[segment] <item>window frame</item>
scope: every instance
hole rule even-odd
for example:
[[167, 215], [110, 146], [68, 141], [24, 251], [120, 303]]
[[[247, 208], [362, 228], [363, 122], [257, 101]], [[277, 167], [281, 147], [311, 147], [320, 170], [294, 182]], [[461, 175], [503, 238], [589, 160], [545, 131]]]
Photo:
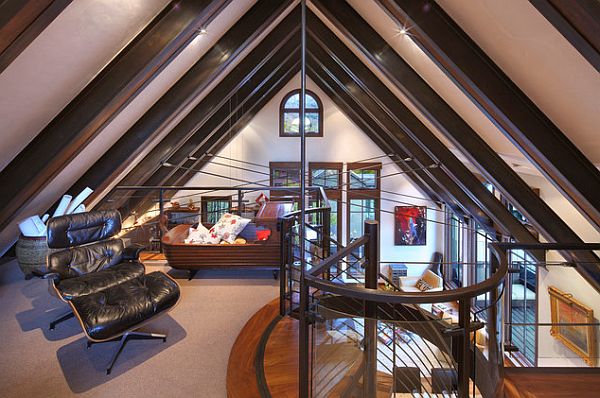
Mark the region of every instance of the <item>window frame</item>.
[[[300, 108], [286, 108], [285, 105], [289, 98], [296, 94], [300, 94], [301, 90], [299, 89], [294, 89], [284, 96], [280, 104], [279, 115], [279, 137], [300, 137], [299, 133], [284, 132], [284, 127], [285, 113], [294, 112], [300, 114]], [[323, 107], [321, 99], [311, 90], [305, 90], [305, 94], [311, 96], [317, 104], [318, 108], [314, 111], [313, 108], [305, 109], [305, 114], [310, 113], [314, 113], [318, 114], [318, 132], [314, 133], [306, 132], [305, 137], [323, 137]]]
[[212, 223], [208, 223], [208, 202], [219, 201], [224, 201], [228, 202], [228, 212], [230, 212], [232, 208], [232, 200], [231, 196], [213, 196], [207, 195], [205, 196], [201, 196], [200, 200], [201, 206], [201, 220], [203, 224], [208, 224], [213, 225]]

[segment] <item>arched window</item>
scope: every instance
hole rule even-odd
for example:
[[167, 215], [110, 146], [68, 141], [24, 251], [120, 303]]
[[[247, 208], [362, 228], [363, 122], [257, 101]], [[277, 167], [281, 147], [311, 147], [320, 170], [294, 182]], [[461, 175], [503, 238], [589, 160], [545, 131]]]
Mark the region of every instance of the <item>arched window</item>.
[[[283, 99], [280, 106], [280, 136], [284, 137], [299, 136], [300, 96], [300, 90], [296, 89], [287, 94]], [[323, 137], [323, 121], [322, 104], [319, 98], [312, 92], [306, 89], [305, 108], [305, 131], [307, 137]]]

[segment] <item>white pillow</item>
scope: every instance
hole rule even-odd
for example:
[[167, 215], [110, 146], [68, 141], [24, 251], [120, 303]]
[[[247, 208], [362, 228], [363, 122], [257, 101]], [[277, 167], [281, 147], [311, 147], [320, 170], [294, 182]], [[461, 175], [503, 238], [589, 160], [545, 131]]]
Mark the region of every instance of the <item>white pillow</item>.
[[195, 244], [210, 243], [206, 241], [209, 240], [209, 230], [200, 223], [199, 223], [197, 228], [190, 228], [188, 236], [184, 241], [184, 243], [189, 244]]
[[228, 213], [225, 213], [220, 219], [209, 231], [209, 239], [214, 239], [219, 238], [229, 243], [233, 243], [238, 235], [247, 225], [252, 220]]

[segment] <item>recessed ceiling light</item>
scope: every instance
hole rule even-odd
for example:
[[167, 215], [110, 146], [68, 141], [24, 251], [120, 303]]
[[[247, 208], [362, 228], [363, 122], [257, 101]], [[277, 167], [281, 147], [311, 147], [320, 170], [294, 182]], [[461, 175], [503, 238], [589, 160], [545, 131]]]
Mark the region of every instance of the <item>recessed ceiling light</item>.
[[198, 35], [206, 35], [207, 33], [207, 29], [203, 27], [203, 28], [198, 29]]

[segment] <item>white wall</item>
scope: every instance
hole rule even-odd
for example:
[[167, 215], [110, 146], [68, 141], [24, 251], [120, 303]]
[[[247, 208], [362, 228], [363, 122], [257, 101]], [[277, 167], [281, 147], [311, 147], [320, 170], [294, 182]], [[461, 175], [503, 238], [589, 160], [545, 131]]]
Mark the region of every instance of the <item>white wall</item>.
[[[556, 287], [567, 293], [572, 293], [573, 297], [593, 309], [597, 320], [600, 316], [600, 293], [593, 289], [575, 269], [563, 267], [551, 266], [546, 270], [539, 268], [538, 301], [538, 311], [539, 323], [551, 323], [550, 306], [550, 298], [548, 292], [550, 286]], [[540, 196], [585, 242], [594, 243], [600, 242], [600, 235], [574, 207], [562, 196], [558, 190], [544, 178], [540, 176], [522, 175], [529, 185], [540, 189]], [[587, 366], [579, 357], [550, 335], [550, 327], [540, 327], [538, 333], [538, 362], [540, 366]], [[548, 261], [560, 261], [564, 260], [556, 251], [548, 252]], [[596, 326], [596, 332], [600, 329]]]
[[[246, 161], [268, 166], [269, 161], [299, 161], [300, 156], [299, 138], [279, 138], [279, 122], [278, 118], [280, 102], [285, 94], [299, 86], [299, 76], [295, 76], [254, 118], [219, 154], [224, 157]], [[324, 161], [335, 162], [354, 162], [385, 155], [358, 127], [354, 125], [309, 78], [306, 87], [319, 95], [324, 107], [324, 138], [307, 138], [307, 161], [312, 162]], [[442, 213], [428, 209], [427, 217], [432, 220], [427, 224], [427, 245], [408, 247], [394, 246], [394, 223], [393, 214], [381, 213], [381, 260], [393, 262], [430, 261], [434, 251], [441, 251], [443, 246], [441, 225], [433, 221], [443, 221]], [[266, 179], [268, 185], [268, 176], [217, 165], [211, 163], [206, 166], [204, 171], [221, 174], [224, 178], [205, 175], [200, 173], [190, 180], [187, 186], [233, 186], [240, 182], [227, 180], [233, 178], [254, 181]], [[382, 190], [423, 198], [423, 194], [411, 184], [406, 177], [400, 175], [382, 179]], [[435, 208], [435, 204], [428, 200], [422, 200], [382, 193], [382, 197], [401, 201], [406, 203], [397, 203], [381, 200], [382, 210], [392, 212], [395, 205], [424, 205]], [[381, 175], [387, 175], [401, 171], [396, 165], [390, 163], [388, 156], [375, 160], [384, 164]], [[426, 266], [409, 267], [410, 274], [419, 275]], [[249, 166], [253, 169], [268, 173], [268, 168]], [[230, 164], [229, 160], [219, 159], [216, 162]], [[342, 206], [341, 212], [346, 215], [346, 207]], [[175, 197], [189, 194], [189, 192], [182, 192]], [[342, 226], [343, 235], [346, 230], [345, 222]], [[240, 163], [230, 162], [236, 167]], [[182, 199], [183, 205], [188, 200]]]
[[1, 122], [0, 159], [0, 170], [5, 167], [94, 77], [102, 68], [165, 7], [169, 0], [132, 0], [125, 2], [118, 0], [95, 1], [91, 0], [79, 0], [71, 3], [0, 75], [0, 118]]
[[[123, 8], [119, 2], [106, 1], [102, 7], [95, 2], [81, 1], [75, 10], [68, 6], [66, 15], [61, 14], [61, 25], [54, 30], [44, 31], [24, 53], [15, 60], [18, 66], [20, 62], [27, 63], [27, 67], [22, 71], [15, 70], [14, 62], [0, 76], [0, 120], [7, 123], [0, 133], [6, 140], [0, 142], [0, 165], [28, 143], [59, 110], [71, 100], [100, 69], [87, 69], [101, 67], [122, 48], [105, 42], [109, 40], [116, 40], [115, 34], [123, 34], [124, 24], [131, 30], [134, 21], [147, 23], [149, 10], [163, 3], [153, 0], [146, 3], [134, 2]], [[218, 39], [255, 3], [251, 0], [240, 0], [231, 4], [207, 26], [208, 34], [197, 36], [119, 114], [54, 178], [36, 196], [32, 201], [16, 215], [17, 221], [45, 211], [65, 193], [74, 195], [78, 192], [66, 192], [141, 116], [211, 48]], [[100, 8], [107, 9], [113, 6], [119, 8], [118, 12], [114, 10], [103, 10], [114, 14], [111, 23], [116, 26], [106, 38], [93, 38], [100, 43], [88, 42], [89, 50], [94, 49], [95, 53], [80, 52], [80, 61], [77, 65], [78, 69], [72, 70], [69, 62], [59, 63], [58, 53], [75, 51], [82, 38], [62, 43], [64, 36], [73, 35], [73, 25], [78, 26], [84, 39], [88, 33], [84, 22]], [[4, 253], [18, 238], [18, 224], [14, 223], [0, 232], [0, 254]], [[60, 80], [64, 86], [54, 86], [57, 75], [43, 74], [28, 82], [30, 73], [45, 64], [57, 74], [65, 74]], [[210, 85], [166, 128], [161, 138], [214, 86]], [[33, 91], [51, 84], [43, 79], [51, 79], [53, 88], [32, 96]], [[29, 108], [21, 103], [22, 97], [31, 97]], [[23, 90], [20, 95], [11, 97], [14, 86]], [[144, 155], [153, 148], [153, 144], [147, 144], [141, 151]], [[14, 113], [14, 109], [27, 109], [26, 114]], [[51, 57], [42, 51], [51, 45]], [[41, 107], [46, 102], [52, 103], [51, 109]], [[131, 37], [121, 37], [121, 42], [126, 43]], [[96, 64], [86, 58], [93, 56]], [[100, 44], [104, 52], [97, 49]], [[221, 80], [215, 78], [215, 85]], [[11, 103], [4, 109], [4, 103]], [[97, 58], [102, 55], [109, 58]], [[18, 137], [18, 146], [15, 141]]]

